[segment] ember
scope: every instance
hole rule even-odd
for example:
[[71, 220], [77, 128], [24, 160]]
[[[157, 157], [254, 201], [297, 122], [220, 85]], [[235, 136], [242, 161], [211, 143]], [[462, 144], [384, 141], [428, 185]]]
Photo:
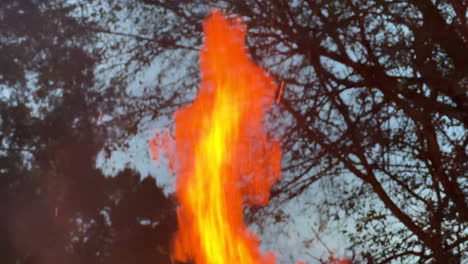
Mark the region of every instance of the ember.
[[[183, 261], [194, 260], [196, 264], [213, 263], [241, 263], [246, 264], [275, 263], [275, 258], [272, 252], [265, 254], [260, 251], [258, 237], [248, 230], [243, 221], [243, 205], [265, 205], [269, 199], [270, 187], [279, 179], [281, 152], [278, 142], [268, 137], [263, 122], [264, 115], [274, 101], [276, 85], [263, 69], [257, 66], [249, 59], [244, 45], [246, 29], [238, 17], [226, 19], [216, 10], [204, 22], [205, 44], [200, 54], [201, 82], [197, 97], [192, 104], [177, 111], [175, 115], [175, 144], [173, 150], [165, 149], [178, 174], [176, 188], [180, 206], [177, 211], [179, 226], [179, 230], [175, 237], [173, 255], [176, 260]], [[151, 140], [150, 145], [154, 157], [157, 157], [158, 144]]]

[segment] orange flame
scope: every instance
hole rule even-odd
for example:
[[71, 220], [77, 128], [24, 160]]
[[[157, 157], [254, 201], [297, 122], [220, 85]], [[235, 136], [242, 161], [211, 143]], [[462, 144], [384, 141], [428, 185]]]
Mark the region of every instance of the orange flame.
[[[278, 142], [269, 138], [263, 123], [265, 113], [274, 101], [276, 85], [264, 70], [254, 64], [249, 58], [244, 45], [246, 30], [239, 17], [225, 19], [219, 11], [215, 11], [204, 21], [205, 44], [200, 54], [201, 68], [201, 84], [197, 97], [192, 104], [177, 111], [175, 115], [175, 145], [172, 151], [165, 149], [172, 163], [176, 163], [177, 180], [176, 189], [180, 205], [177, 212], [178, 216], [179, 230], [175, 236], [173, 255], [176, 260], [183, 261], [193, 260], [198, 264], [211, 264], [240, 263], [244, 264], [275, 263], [274, 253], [263, 254], [259, 249], [259, 241], [256, 235], [248, 230], [243, 221], [243, 204], [256, 205], [264, 205], [268, 202], [271, 185], [279, 179], [281, 152]], [[150, 142], [154, 157], [158, 157], [155, 142]]]

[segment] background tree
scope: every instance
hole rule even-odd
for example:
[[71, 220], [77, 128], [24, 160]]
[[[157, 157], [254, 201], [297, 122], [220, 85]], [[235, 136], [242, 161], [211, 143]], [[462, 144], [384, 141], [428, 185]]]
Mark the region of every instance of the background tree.
[[0, 262], [6, 263], [129, 263], [131, 258], [139, 263], [170, 263], [169, 252], [170, 238], [176, 227], [174, 205], [170, 198], [166, 197], [152, 178], [141, 179], [139, 173], [127, 169], [113, 178], [106, 178], [96, 166], [95, 157], [113, 130], [99, 126], [98, 118], [99, 108], [106, 104], [110, 107], [118, 105], [118, 101], [103, 100], [104, 93], [95, 89], [94, 69], [100, 58], [99, 54], [92, 48], [98, 39], [95, 34], [80, 30], [80, 25], [70, 14], [75, 8], [58, 1], [43, 3], [36, 1], [3, 1], [0, 5], [1, 32], [0, 39], [0, 68], [0, 207], [2, 214], [0, 221]]

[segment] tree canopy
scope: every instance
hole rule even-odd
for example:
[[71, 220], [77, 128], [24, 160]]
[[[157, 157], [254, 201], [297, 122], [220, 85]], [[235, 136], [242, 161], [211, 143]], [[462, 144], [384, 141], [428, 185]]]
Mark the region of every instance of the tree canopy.
[[96, 166], [95, 158], [110, 132], [97, 124], [99, 109], [106, 102], [102, 102], [103, 94], [95, 89], [94, 69], [99, 58], [91, 47], [97, 39], [93, 33], [78, 30], [81, 25], [69, 14], [72, 9], [59, 2], [41, 4], [37, 1], [2, 1], [0, 8], [2, 33], [0, 37], [1, 52], [0, 109], [0, 207], [2, 212], [0, 220], [0, 262], [5, 263], [155, 263], [170, 263], [169, 250], [171, 235], [176, 229], [174, 201], [165, 195], [154, 179], [127, 169], [110, 178], [106, 177]]
[[[0, 246], [7, 263], [49, 263], [73, 256], [77, 262], [133, 262], [168, 261], [169, 241], [174, 229], [174, 202], [164, 196], [153, 180], [128, 169], [108, 179], [95, 166], [95, 157], [102, 148], [108, 154], [127, 145], [129, 138], [148, 128], [148, 121], [166, 117], [193, 98], [199, 81], [197, 54], [203, 40], [200, 24], [213, 7], [241, 16], [248, 25], [247, 42], [252, 58], [271, 73], [283, 90], [278, 92], [279, 102], [267, 120], [274, 133], [281, 135], [283, 154], [283, 179], [272, 190], [273, 199], [267, 208], [250, 208], [247, 219], [261, 224], [268, 218], [281, 221], [280, 210], [288, 201], [307, 200], [332, 222], [351, 218], [355, 230], [343, 229], [351, 242], [350, 248], [362, 253], [362, 263], [463, 263], [468, 245], [468, 51], [467, 3], [459, 0], [371, 1], [353, 0], [279, 1], [223, 0], [167, 1], [163, 0], [73, 1], [8, 1], [0, 3], [0, 62], [0, 127], [0, 206], [8, 217], [0, 219], [2, 237], [8, 237]], [[56, 260], [47, 259], [47, 248], [57, 249]], [[98, 122], [99, 112], [112, 117]], [[324, 193], [316, 195], [314, 186], [320, 186]], [[53, 216], [57, 207], [60, 216]]]

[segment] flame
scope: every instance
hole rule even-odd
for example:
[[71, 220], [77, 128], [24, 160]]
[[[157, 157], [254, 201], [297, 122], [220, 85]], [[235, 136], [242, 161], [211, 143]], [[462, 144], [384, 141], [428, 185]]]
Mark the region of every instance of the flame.
[[[243, 221], [243, 205], [265, 205], [268, 201], [271, 186], [279, 179], [281, 152], [278, 141], [271, 139], [267, 134], [263, 120], [266, 112], [274, 101], [276, 85], [263, 69], [253, 63], [247, 54], [245, 44], [246, 28], [238, 17], [226, 18], [218, 11], [214, 11], [204, 22], [205, 42], [200, 54], [201, 82], [196, 99], [189, 105], [175, 112], [175, 145], [173, 149], [165, 149], [171, 162], [176, 164], [177, 179], [176, 190], [180, 205], [177, 211], [179, 228], [174, 241], [173, 257], [180, 261], [194, 260], [198, 264], [211, 264], [240, 263], [244, 264], [275, 263], [274, 253], [262, 253], [259, 249], [260, 243], [256, 235], [248, 230]], [[155, 142], [149, 142], [155, 158], [159, 155]]]

